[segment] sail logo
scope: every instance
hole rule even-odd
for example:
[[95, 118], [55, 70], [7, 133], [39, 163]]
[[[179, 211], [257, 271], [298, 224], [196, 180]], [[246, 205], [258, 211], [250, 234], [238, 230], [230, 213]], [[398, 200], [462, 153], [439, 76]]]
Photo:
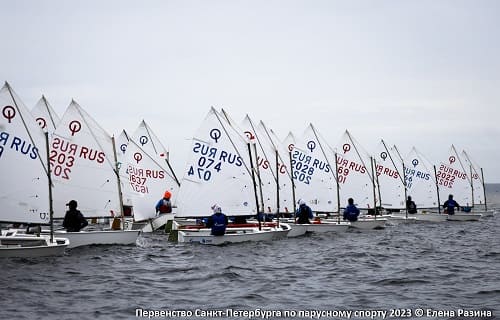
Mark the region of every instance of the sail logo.
[[2, 115], [8, 120], [8, 123], [11, 123], [11, 120], [16, 116], [16, 112], [14, 108], [15, 107], [9, 106], [5, 106], [2, 111]]
[[351, 147], [350, 144], [346, 143], [342, 146], [342, 148], [344, 152], [344, 154], [345, 154], [350, 151]]
[[82, 126], [80, 122], [76, 120], [74, 120], [69, 123], [68, 127], [71, 133], [71, 136], [74, 136], [74, 134], [80, 131], [82, 127]]
[[412, 165], [413, 165], [415, 169], [416, 167], [419, 163], [418, 159], [413, 159], [412, 161]]
[[247, 139], [253, 140], [255, 139], [255, 135], [251, 132], [249, 131], [245, 131], [244, 134], [249, 138]]
[[307, 147], [312, 153], [316, 147], [316, 142], [311, 140], [311, 142], [310, 140], [307, 144]]
[[383, 161], [385, 161], [387, 159], [388, 155], [386, 152], [381, 152], [380, 156]]
[[121, 150], [123, 154], [125, 154], [127, 149], [127, 144], [123, 143], [125, 144], [121, 144], [120, 146], [120, 150]]
[[28, 156], [34, 160], [38, 158], [38, 149], [30, 143], [25, 140], [15, 136], [10, 135], [9, 133], [4, 131], [5, 132], [0, 132], [0, 159], [2, 156], [4, 151], [9, 149], [20, 153]]
[[37, 118], [36, 117], [36, 121], [41, 128], [44, 129], [47, 127], [47, 123], [45, 119], [41, 117]]
[[142, 159], [143, 157], [141, 153], [137, 152], [133, 155], [134, 160], [137, 162], [138, 165], [139, 163]]
[[218, 142], [222, 135], [220, 130], [216, 128], [215, 128], [211, 130], [209, 134], [210, 138], [212, 138], [217, 144]]
[[294, 144], [290, 144], [288, 145], [288, 149], [291, 153], [292, 152], [294, 148]]
[[143, 135], [143, 137], [142, 135], [139, 139], [139, 143], [143, 146], [148, 143], [149, 140], [148, 137]]
[[456, 161], [458, 160], [454, 157], [456, 156], [449, 156], [451, 157], [447, 160], [451, 162], [449, 163], [452, 164]]

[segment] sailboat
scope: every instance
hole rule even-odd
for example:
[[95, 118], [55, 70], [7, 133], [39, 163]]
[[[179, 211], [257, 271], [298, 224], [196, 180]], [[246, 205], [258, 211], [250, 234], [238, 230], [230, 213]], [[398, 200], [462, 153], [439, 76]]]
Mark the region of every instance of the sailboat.
[[476, 213], [480, 213], [484, 217], [492, 217], [496, 210], [488, 209], [486, 199], [486, 193], [483, 169], [478, 166], [472, 159], [470, 155], [463, 149], [461, 158], [464, 162], [465, 168], [470, 168], [471, 185], [472, 199], [472, 212]]
[[276, 232], [273, 228], [264, 226], [239, 226], [234, 228], [228, 227], [224, 236], [211, 236], [211, 230], [200, 225], [182, 225], [177, 218], [203, 218], [211, 215], [210, 208], [215, 204], [221, 207], [223, 211], [228, 217], [249, 216], [256, 216], [258, 205], [254, 172], [249, 142], [244, 140], [224, 118], [212, 107], [208, 113], [193, 139], [190, 159], [187, 164], [175, 204], [177, 208], [176, 219], [174, 226], [178, 231], [178, 242], [195, 242], [205, 244], [221, 244], [229, 242], [272, 240]]
[[[462, 207], [470, 207], [473, 203], [472, 183], [469, 175], [464, 167], [463, 163], [453, 144], [447, 154], [446, 159], [439, 164], [439, 167], [436, 172], [436, 178], [439, 188], [440, 199], [448, 199], [448, 195], [452, 194], [454, 198]], [[469, 213], [462, 211], [458, 211], [452, 215], [448, 215], [448, 220], [459, 221], [476, 221], [481, 218], [481, 214], [477, 213]]]
[[[309, 124], [303, 134], [300, 140], [296, 141], [292, 148], [291, 157], [291, 168], [295, 189], [295, 198], [304, 200], [315, 214], [328, 215], [338, 212], [338, 205], [337, 182], [335, 173], [334, 162], [331, 161], [334, 157], [323, 138], [319, 134], [313, 124]], [[351, 224], [337, 219], [321, 219], [318, 217], [310, 224], [306, 224], [308, 232], [343, 232], [347, 230]]]
[[[369, 211], [373, 210], [375, 214], [380, 206], [380, 199], [376, 196], [377, 192], [375, 177], [375, 170], [372, 157], [369, 156], [367, 152], [363, 150], [358, 142], [354, 139], [347, 129], [342, 136], [337, 146], [335, 153], [337, 177], [339, 184], [339, 199], [345, 199], [346, 203], [348, 198], [353, 198], [357, 207]], [[351, 226], [362, 229], [380, 229], [385, 227], [386, 219], [376, 215], [370, 217], [365, 215], [358, 218], [358, 221], [351, 223]]]
[[125, 179], [124, 192], [130, 196], [133, 204], [134, 222], [134, 226], [142, 223], [142, 232], [151, 232], [163, 226], [169, 220], [173, 220], [173, 213], [168, 213], [157, 215], [154, 208], [159, 196], [167, 190], [173, 195], [171, 200], [173, 202], [178, 191], [178, 186], [176, 180], [165, 166], [165, 162], [156, 157], [152, 156], [143, 149], [134, 140], [130, 140], [128, 144], [126, 155], [123, 162]]
[[417, 219], [408, 214], [406, 207], [407, 190], [404, 177], [404, 164], [396, 147], [388, 147], [383, 139], [379, 143], [373, 157], [376, 175], [375, 180], [377, 185], [378, 195], [381, 203], [381, 207], [389, 213], [388, 217], [391, 222], [399, 223], [400, 222], [412, 222]]
[[414, 146], [403, 161], [405, 168], [405, 183], [407, 190], [407, 195], [412, 197], [412, 199], [416, 204], [418, 211], [416, 214], [412, 214], [417, 221], [442, 222], [447, 220], [447, 215], [440, 211], [436, 212], [439, 207], [439, 203], [438, 194], [433, 165]]
[[70, 238], [70, 248], [74, 247], [93, 244], [134, 244], [140, 232], [139, 230], [123, 230], [123, 201], [117, 166], [116, 151], [114, 140], [91, 116], [87, 114], [81, 106], [73, 100], [68, 107], [52, 137], [50, 155], [50, 161], [54, 176], [54, 198], [55, 208], [54, 217], [59, 218], [64, 218], [65, 212], [65, 204], [71, 199], [76, 199], [82, 212], [86, 218], [112, 218], [119, 215], [122, 220], [120, 230], [88, 230], [77, 232], [68, 232], [61, 230], [55, 230], [56, 234]]
[[[50, 174], [47, 164], [47, 153], [48, 139], [19, 98], [7, 82], [0, 91], [0, 173], [3, 181], [0, 185], [0, 200], [2, 207], [0, 214], [0, 221], [15, 223], [52, 224], [52, 208], [49, 194]], [[14, 228], [9, 230], [2, 230], [0, 237], [0, 257], [32, 257], [62, 255], [69, 242], [67, 238], [54, 238], [53, 233], [48, 235], [34, 234], [23, 234]]]

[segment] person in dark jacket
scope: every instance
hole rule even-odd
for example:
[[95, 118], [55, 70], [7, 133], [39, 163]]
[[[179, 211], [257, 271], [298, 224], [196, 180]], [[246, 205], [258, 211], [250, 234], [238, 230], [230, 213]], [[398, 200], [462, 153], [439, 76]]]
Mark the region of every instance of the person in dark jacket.
[[67, 205], [69, 208], [65, 215], [63, 223], [63, 227], [69, 232], [79, 232], [80, 230], [88, 225], [88, 222], [83, 215], [77, 208], [77, 201], [71, 200]]
[[359, 209], [354, 205], [354, 201], [353, 198], [349, 198], [348, 201], [348, 206], [344, 209], [343, 214], [343, 219], [352, 222], [354, 222], [358, 220], [358, 217], [360, 213]]
[[460, 206], [453, 198], [453, 196], [454, 195], [450, 194], [448, 200], [445, 201], [443, 205], [444, 210], [448, 215], [452, 215], [455, 214], [455, 206], [457, 209], [461, 207]]
[[416, 214], [417, 212], [417, 208], [415, 202], [413, 201], [412, 200], [411, 196], [408, 196], [406, 203], [406, 207], [409, 214]]
[[217, 205], [216, 204], [211, 207], [214, 213], [208, 220], [207, 223], [207, 227], [211, 227], [211, 235], [218, 236], [223, 236], [225, 233], [228, 222], [228, 220], [227, 216], [223, 213], [222, 214], [222, 209]]
[[311, 209], [302, 198], [298, 201], [299, 207], [296, 212], [296, 223], [299, 224], [311, 224], [311, 222], [312, 221], [308, 220], [313, 218], [313, 214]]

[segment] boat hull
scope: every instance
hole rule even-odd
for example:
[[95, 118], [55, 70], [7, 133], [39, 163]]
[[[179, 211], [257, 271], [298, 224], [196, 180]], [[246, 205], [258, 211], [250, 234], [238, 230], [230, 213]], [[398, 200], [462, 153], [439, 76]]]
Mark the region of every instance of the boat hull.
[[417, 221], [436, 222], [442, 222], [447, 221], [448, 215], [446, 214], [442, 214], [435, 212], [428, 212], [424, 213], [418, 213], [413, 215], [416, 219]]
[[448, 215], [447, 220], [452, 221], [478, 221], [480, 220], [482, 215], [479, 213], [456, 213], [452, 215]]
[[50, 236], [46, 235], [41, 235], [39, 236], [27, 234], [18, 235], [14, 234], [15, 235], [4, 235], [0, 236], [0, 258], [5, 257], [37, 257], [56, 256], [63, 255], [65, 250], [69, 244], [69, 240], [66, 238], [54, 238], [54, 242], [50, 242]]
[[54, 234], [60, 237], [68, 238], [70, 242], [68, 248], [73, 248], [82, 246], [93, 245], [110, 245], [114, 244], [123, 245], [130, 245], [135, 243], [140, 233], [140, 230], [103, 230], [101, 231], [83, 231], [77, 232], [55, 231]]
[[227, 230], [226, 234], [222, 236], [215, 236], [211, 235], [211, 229], [194, 229], [190, 230], [182, 229], [178, 230], [178, 242], [189, 243], [198, 243], [210, 245], [220, 245], [228, 243], [237, 243], [251, 241], [272, 241], [276, 231], [266, 230], [259, 230], [255, 228], [234, 228], [230, 230]]
[[353, 228], [364, 230], [382, 229], [385, 228], [385, 227], [387, 220], [386, 218], [379, 218], [375, 219], [371, 218], [361, 218], [354, 222], [350, 222], [350, 226]]

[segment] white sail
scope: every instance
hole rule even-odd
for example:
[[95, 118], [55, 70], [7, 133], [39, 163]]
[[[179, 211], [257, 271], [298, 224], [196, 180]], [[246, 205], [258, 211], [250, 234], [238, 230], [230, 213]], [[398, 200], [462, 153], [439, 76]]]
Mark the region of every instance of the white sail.
[[203, 123], [194, 136], [191, 151], [191, 155], [186, 167], [177, 199], [175, 203], [177, 207], [177, 217], [191, 217], [208, 216], [212, 214], [211, 205], [218, 204], [228, 216], [245, 215], [253, 215], [257, 213], [257, 208], [254, 190], [254, 185], [249, 165], [250, 161], [247, 142], [241, 138], [213, 107], [211, 108]]
[[405, 168], [405, 178], [407, 189], [407, 196], [411, 196], [417, 207], [418, 208], [435, 208], [439, 206], [437, 196], [436, 182], [435, 182], [433, 165], [414, 147], [412, 149], [404, 160]]
[[272, 129], [268, 128], [262, 122], [258, 125], [262, 125], [269, 141], [273, 148], [277, 150], [278, 154], [278, 170], [277, 168], [278, 176], [279, 194], [280, 212], [287, 213], [294, 212], [293, 188], [292, 179], [292, 174], [290, 168], [290, 158], [288, 149], [282, 144], [277, 136]]
[[53, 109], [43, 94], [40, 99], [31, 111], [31, 113], [40, 127], [42, 128], [44, 132], [48, 132], [50, 136], [55, 131], [56, 127], [60, 121], [59, 117]]
[[117, 180], [118, 178], [115, 172], [115, 158], [111, 136], [74, 101], [72, 101], [52, 137], [50, 156], [54, 185], [54, 217], [64, 217], [66, 209], [65, 204], [71, 199], [77, 200], [80, 209], [86, 217], [109, 216], [121, 212]]
[[168, 159], [169, 157], [168, 151], [154, 133], [144, 120], [138, 125], [138, 127], [132, 136], [132, 140], [133, 140], [146, 152], [150, 155], [156, 155], [163, 159]]
[[374, 193], [374, 184], [372, 170], [371, 159], [369, 156], [353, 138], [347, 130], [346, 130], [337, 146], [337, 163], [338, 177], [340, 188], [340, 197], [342, 206], [347, 205], [347, 198], [353, 198], [356, 205], [360, 208], [374, 208], [375, 204]]
[[278, 192], [275, 155], [275, 150], [266, 137], [266, 134], [263, 127], [259, 125], [255, 125], [247, 114], [241, 125], [241, 127], [246, 135], [255, 146], [254, 150], [256, 155], [256, 171], [258, 176], [256, 180], [260, 182], [262, 198], [260, 205], [261, 207], [259, 211], [266, 213], [276, 213], [277, 211]]
[[178, 191], [177, 185], [173, 177], [169, 175], [169, 171], [165, 166], [165, 162], [154, 158], [142, 149], [135, 141], [131, 140], [128, 145], [123, 165], [125, 174], [123, 193], [131, 197], [132, 201], [135, 221], [141, 221], [156, 217], [155, 206], [157, 202], [168, 189], [172, 194], [171, 202], [175, 201]]
[[470, 176], [466, 169], [465, 169], [461, 159], [458, 154], [454, 146], [452, 145], [445, 157], [440, 163], [437, 169], [436, 178], [438, 182], [441, 202], [444, 202], [450, 194], [453, 194], [455, 200], [462, 206], [472, 206], [472, 194], [470, 182]]
[[292, 175], [294, 179], [296, 199], [302, 199], [310, 206], [313, 211], [320, 212], [333, 212], [338, 211], [337, 190], [337, 185], [333, 166], [335, 162], [333, 153], [324, 140], [319, 135], [311, 123], [306, 129], [300, 140], [296, 141], [291, 153], [292, 161]]
[[406, 205], [405, 198], [403, 171], [403, 164], [393, 148], [388, 148], [383, 139], [381, 140], [377, 147], [374, 155], [375, 163], [376, 163], [375, 170], [377, 175], [376, 178], [382, 207], [390, 209], [404, 209]]
[[129, 136], [125, 130], [122, 130], [122, 131], [118, 137], [115, 141], [117, 159], [119, 166], [120, 170], [124, 161], [128, 144], [130, 140]]
[[0, 174], [2, 181], [0, 185], [0, 202], [2, 206], [0, 213], [0, 221], [28, 223], [49, 223], [49, 189], [46, 164], [47, 152], [45, 137], [43, 132], [29, 111], [9, 85], [6, 83], [0, 91]]
[[468, 153], [464, 150], [462, 153], [461, 159], [464, 161], [465, 168], [469, 168], [471, 179], [472, 177], [472, 185], [473, 189], [470, 191], [473, 191], [473, 205], [485, 205], [484, 188], [484, 183], [482, 174], [481, 169]]

